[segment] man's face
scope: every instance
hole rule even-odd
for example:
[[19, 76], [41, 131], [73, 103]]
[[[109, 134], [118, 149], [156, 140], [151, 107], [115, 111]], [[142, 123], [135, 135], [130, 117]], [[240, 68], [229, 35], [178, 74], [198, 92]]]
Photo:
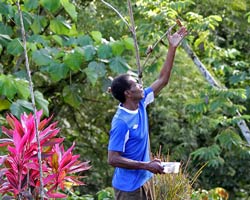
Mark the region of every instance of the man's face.
[[129, 93], [132, 97], [131, 98], [138, 100], [142, 99], [144, 96], [143, 86], [140, 84], [139, 84], [137, 80], [131, 76], [128, 80], [130, 84], [130, 89], [128, 91]]

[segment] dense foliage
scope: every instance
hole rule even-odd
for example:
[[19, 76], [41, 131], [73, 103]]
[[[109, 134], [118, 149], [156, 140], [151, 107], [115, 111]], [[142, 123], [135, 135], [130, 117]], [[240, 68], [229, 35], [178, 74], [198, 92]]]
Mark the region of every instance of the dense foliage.
[[[238, 119], [237, 109], [250, 127], [250, 73], [249, 69], [250, 57], [249, 45], [250, 5], [249, 0], [231, 1], [198, 1], [185, 0], [181, 1], [141, 0], [132, 3], [142, 64], [146, 60], [145, 52], [148, 46], [153, 44], [162, 36], [169, 26], [175, 23], [177, 17], [188, 27], [190, 33], [186, 40], [208, 69], [224, 89], [214, 90], [201, 75], [192, 61], [180, 47], [177, 52], [175, 64], [169, 86], [160, 94], [155, 103], [149, 109], [151, 141], [152, 151], [156, 152], [161, 145], [163, 153], [170, 153], [173, 159], [185, 162], [191, 157], [190, 168], [190, 176], [205, 162], [209, 162], [197, 182], [197, 187], [208, 189], [220, 186], [228, 190], [231, 198], [247, 195], [250, 181], [246, 175], [250, 166], [250, 150], [236, 123]], [[39, 109], [43, 109], [45, 117], [53, 113], [61, 129], [60, 135], [65, 138], [65, 145], [69, 145], [76, 140], [76, 150], [85, 159], [91, 161], [92, 169], [87, 173], [86, 186], [79, 188], [82, 193], [94, 193], [111, 185], [112, 168], [106, 164], [108, 135], [111, 119], [117, 103], [106, 91], [111, 77], [129, 70], [136, 71], [133, 41], [127, 27], [114, 11], [100, 1], [38, 0], [23, 0], [21, 4], [24, 18], [29, 58], [35, 90], [36, 104]], [[18, 118], [22, 112], [32, 112], [20, 31], [20, 23], [15, 0], [0, 0], [0, 57], [0, 124], [6, 125], [5, 116], [10, 112]], [[144, 85], [150, 84], [156, 77], [165, 57], [167, 43], [164, 38], [156, 47], [144, 68]], [[126, 1], [113, 0], [109, 2], [129, 21]]]

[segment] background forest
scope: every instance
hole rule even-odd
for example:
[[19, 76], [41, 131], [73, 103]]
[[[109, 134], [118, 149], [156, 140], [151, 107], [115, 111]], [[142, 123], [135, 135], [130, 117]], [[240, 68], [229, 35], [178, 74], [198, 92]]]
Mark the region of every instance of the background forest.
[[[217, 187], [223, 187], [230, 193], [230, 199], [250, 199], [250, 178], [249, 174], [250, 162], [250, 138], [246, 138], [237, 123], [243, 119], [250, 128], [250, 0], [182, 0], [178, 1], [160, 0], [139, 0], [132, 2], [137, 37], [143, 69], [143, 82], [145, 86], [149, 85], [157, 76], [165, 58], [168, 44], [166, 37], [160, 41], [147, 61], [145, 53], [148, 46], [155, 44], [178, 17], [190, 32], [185, 40], [216, 81], [220, 87], [212, 87], [183, 48], [178, 48], [174, 66], [169, 85], [161, 93], [149, 108], [150, 133], [152, 153], [156, 154], [160, 148], [163, 155], [170, 155], [171, 160], [180, 161], [187, 165], [187, 171], [191, 178], [206, 162], [206, 166], [193, 187], [207, 190]], [[65, 146], [71, 146], [72, 142], [76, 142], [74, 152], [81, 155], [81, 160], [90, 162], [92, 168], [83, 174], [86, 185], [75, 189], [80, 195], [94, 194], [110, 186], [113, 170], [107, 163], [107, 148], [110, 123], [118, 102], [106, 91], [113, 77], [129, 70], [137, 73], [134, 45], [130, 31], [121, 18], [109, 7], [99, 0], [24, 0], [20, 2], [23, 14], [32, 79], [34, 85], [36, 105], [38, 109], [43, 109], [44, 117], [54, 116], [53, 120], [57, 121], [60, 128], [60, 137], [64, 138]], [[7, 126], [6, 115], [10, 113], [19, 118], [22, 112], [29, 113], [33, 111], [31, 102], [20, 29], [20, 20], [14, 0], [0, 0], [0, 125]], [[129, 13], [126, 1], [110, 0], [106, 1], [112, 5], [129, 21]], [[1, 148], [0, 153], [4, 153], [5, 149]]]

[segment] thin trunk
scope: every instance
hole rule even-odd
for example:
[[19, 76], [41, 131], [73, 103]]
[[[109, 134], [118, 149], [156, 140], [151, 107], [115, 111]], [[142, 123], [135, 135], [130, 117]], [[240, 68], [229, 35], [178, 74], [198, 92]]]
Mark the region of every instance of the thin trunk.
[[42, 164], [41, 153], [41, 149], [39, 137], [38, 127], [38, 123], [37, 116], [36, 117], [37, 110], [35, 104], [35, 100], [33, 88], [33, 84], [31, 76], [31, 72], [30, 70], [28, 56], [27, 52], [26, 39], [26, 35], [24, 27], [22, 12], [20, 6], [19, 0], [17, 0], [18, 14], [19, 12], [20, 19], [21, 29], [23, 44], [24, 51], [25, 57], [25, 64], [29, 82], [30, 93], [31, 97], [33, 110], [34, 114], [35, 128], [36, 138], [38, 146], [38, 158], [39, 162], [40, 180], [40, 195], [42, 200], [44, 199], [44, 190], [43, 179]]
[[142, 84], [142, 71], [140, 61], [139, 49], [137, 40], [135, 26], [133, 14], [131, 2], [130, 0], [127, 1], [128, 5], [128, 6], [130, 17], [131, 26], [131, 30], [133, 38], [135, 50], [136, 56], [136, 60], [138, 71], [138, 75], [139, 83]]
[[[213, 77], [206, 68], [203, 64], [199, 59], [195, 53], [188, 44], [186, 40], [185, 39], [182, 43], [182, 47], [193, 61], [194, 63], [198, 68], [202, 74], [206, 79], [209, 83], [210, 85], [218, 89], [225, 89], [225, 87], [220, 86], [215, 80]], [[248, 143], [249, 145], [250, 143], [250, 131], [245, 121], [243, 120], [239, 120], [237, 123], [237, 124], [246, 140]], [[241, 115], [239, 111], [237, 109], [237, 114], [240, 118]]]

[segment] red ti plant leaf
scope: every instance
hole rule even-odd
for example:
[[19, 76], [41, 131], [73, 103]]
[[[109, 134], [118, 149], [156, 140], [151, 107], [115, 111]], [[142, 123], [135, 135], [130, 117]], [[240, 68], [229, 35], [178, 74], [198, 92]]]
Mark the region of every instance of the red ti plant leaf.
[[[8, 123], [10, 128], [2, 127], [2, 132], [8, 137], [6, 138], [0, 139], [0, 146], [7, 146], [8, 154], [0, 157], [0, 194], [4, 195], [5, 194], [12, 195], [13, 199], [19, 195], [28, 194], [29, 198], [32, 194], [34, 200], [35, 199], [39, 198], [40, 177], [38, 157], [37, 158], [38, 147], [36, 139], [34, 115], [30, 114], [28, 115], [24, 113], [20, 116], [20, 121], [11, 114], [6, 117]], [[62, 143], [64, 139], [56, 137], [60, 130], [57, 126], [57, 122], [49, 124], [52, 118], [45, 119], [41, 121], [42, 110], [36, 113], [38, 124], [38, 134], [42, 152], [42, 166], [44, 187], [46, 188], [47, 194], [46, 198], [66, 198], [65, 194], [58, 193], [59, 188], [63, 190], [67, 185], [75, 186], [84, 184], [78, 179], [83, 177], [73, 176], [73, 173], [81, 172], [89, 169], [90, 167], [87, 162], [79, 162], [79, 155], [73, 155], [72, 151], [75, 145], [74, 143], [67, 151], [65, 151]]]

